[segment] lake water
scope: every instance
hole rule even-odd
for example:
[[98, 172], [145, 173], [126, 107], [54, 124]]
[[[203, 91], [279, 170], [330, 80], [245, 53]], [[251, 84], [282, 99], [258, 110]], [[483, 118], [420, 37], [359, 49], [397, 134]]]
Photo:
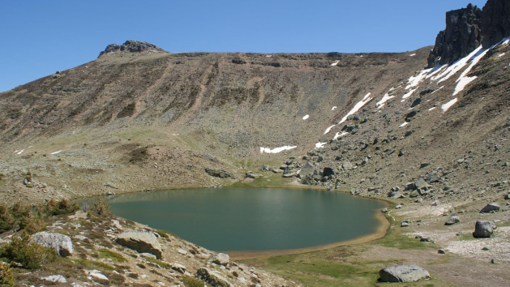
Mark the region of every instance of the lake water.
[[324, 191], [277, 189], [195, 189], [164, 191], [119, 195], [108, 199], [113, 213], [124, 218], [148, 225], [153, 228], [167, 230], [186, 240], [214, 251], [255, 251], [296, 249], [324, 245], [353, 239], [374, 233], [380, 224], [375, 215], [384, 206], [381, 202], [354, 197], [346, 194]]

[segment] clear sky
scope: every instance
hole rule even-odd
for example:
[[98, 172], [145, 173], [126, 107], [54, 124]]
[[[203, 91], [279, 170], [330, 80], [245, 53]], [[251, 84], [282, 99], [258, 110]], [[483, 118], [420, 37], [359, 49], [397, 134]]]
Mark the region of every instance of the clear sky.
[[92, 61], [109, 43], [121, 44], [127, 40], [141, 40], [155, 44], [170, 52], [258, 52], [262, 53], [295, 52], [299, 53], [314, 52], [399, 52], [410, 51], [433, 44], [437, 33], [445, 28], [445, 12], [465, 7], [470, 2], [482, 8], [487, 0], [308, 0], [254, 0], [250, 1], [238, 0], [124, 0], [120, 1], [104, 0], [0, 0], [0, 91], [5, 91], [36, 79]]

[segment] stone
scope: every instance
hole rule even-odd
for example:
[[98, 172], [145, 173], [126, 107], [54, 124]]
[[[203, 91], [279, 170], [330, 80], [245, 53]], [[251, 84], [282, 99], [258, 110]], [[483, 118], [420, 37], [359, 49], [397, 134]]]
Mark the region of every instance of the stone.
[[470, 4], [465, 8], [451, 11], [446, 13], [446, 29], [438, 34], [436, 38], [435, 45], [428, 58], [428, 67], [432, 68], [438, 64], [447, 64], [466, 56], [477, 48], [482, 43], [481, 34], [482, 10]]
[[483, 39], [482, 44], [484, 48], [489, 48], [500, 41], [504, 38], [510, 36], [510, 17], [507, 15], [510, 15], [510, 3], [506, 0], [488, 0], [484, 7], [483, 7], [481, 23], [481, 32]]
[[100, 53], [99, 57], [100, 57], [106, 54], [110, 54], [118, 52], [145, 53], [166, 53], [165, 50], [155, 45], [146, 42], [133, 40], [127, 40], [124, 44], [120, 45], [116, 44], [111, 44], [107, 46], [105, 50]]
[[149, 232], [141, 231], [128, 231], [122, 233], [117, 236], [116, 242], [121, 245], [137, 251], [140, 253], [149, 253], [155, 255], [158, 259], [162, 259], [162, 250], [160, 244], [154, 234]]
[[186, 267], [183, 265], [179, 263], [171, 263], [170, 266], [172, 269], [183, 274], [186, 273]]
[[43, 280], [52, 282], [57, 283], [67, 283], [67, 280], [61, 275], [53, 275], [49, 276], [40, 278]]
[[342, 164], [343, 169], [345, 170], [349, 170], [353, 169], [354, 166], [353, 165], [350, 161], [344, 161]]
[[70, 237], [66, 235], [57, 233], [52, 233], [43, 231], [32, 235], [31, 237], [31, 241], [42, 246], [48, 247], [54, 249], [60, 257], [66, 257], [72, 255], [73, 251], [73, 245], [72, 241]]
[[388, 208], [384, 207], [386, 208], [384, 208], [380, 211], [383, 213], [387, 213], [388, 212]]
[[210, 261], [216, 264], [225, 266], [229, 264], [230, 260], [230, 258], [228, 254], [223, 253], [219, 253], [210, 257], [209, 260]]
[[285, 171], [283, 175], [284, 178], [288, 178], [297, 176], [297, 171], [289, 171], [285, 173]]
[[430, 188], [431, 187], [423, 178], [419, 178], [418, 180], [414, 182], [415, 188], [419, 190], [426, 190]]
[[446, 251], [443, 249], [439, 249], [438, 252], [438, 254], [446, 254]]
[[505, 195], [505, 200], [510, 200], [510, 193], [509, 193]]
[[396, 206], [395, 209], [401, 209], [402, 208], [402, 204], [401, 206], [400, 204]]
[[414, 282], [422, 280], [430, 279], [430, 275], [428, 271], [420, 266], [414, 265], [399, 265], [395, 266], [387, 267], [379, 271], [380, 279], [381, 282]]
[[457, 214], [453, 214], [445, 221], [445, 225], [452, 225], [460, 222], [460, 219]]
[[256, 179], [264, 176], [261, 174], [256, 173], [251, 171], [248, 171], [245, 176], [247, 177], [245, 178], [251, 178]]
[[219, 273], [218, 272], [209, 270], [208, 268], [203, 267], [198, 269], [196, 273], [196, 277], [201, 280], [214, 287], [233, 287], [233, 285], [224, 277]]
[[500, 206], [497, 203], [493, 202], [488, 204], [483, 208], [480, 211], [480, 213], [484, 213], [495, 212], [500, 210]]
[[475, 225], [475, 230], [472, 235], [476, 238], [490, 238], [496, 226], [493, 222], [486, 220], [478, 220]]
[[213, 169], [205, 168], [205, 172], [211, 176], [221, 178], [232, 178], [233, 180], [234, 176], [232, 174], [227, 172], [228, 171], [221, 170], [217, 170]]
[[401, 222], [401, 227], [408, 227], [409, 225], [408, 221], [405, 221]]

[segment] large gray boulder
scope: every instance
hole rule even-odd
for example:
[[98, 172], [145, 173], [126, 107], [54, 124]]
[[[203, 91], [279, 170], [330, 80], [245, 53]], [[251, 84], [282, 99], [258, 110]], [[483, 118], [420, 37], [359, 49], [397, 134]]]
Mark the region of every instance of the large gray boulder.
[[64, 257], [70, 256], [73, 252], [73, 246], [72, 241], [70, 237], [66, 235], [57, 233], [52, 233], [43, 231], [32, 235], [31, 238], [32, 242], [38, 244], [42, 246], [51, 248], [55, 250], [59, 256]]
[[233, 285], [224, 277], [219, 273], [215, 271], [212, 271], [206, 268], [202, 267], [197, 270], [196, 277], [201, 280], [213, 287], [233, 287]]
[[460, 219], [457, 214], [453, 214], [446, 220], [445, 225], [452, 225], [457, 223], [460, 222]]
[[483, 208], [480, 211], [480, 213], [484, 213], [495, 212], [500, 210], [500, 206], [497, 203], [493, 202], [488, 204]]
[[223, 253], [219, 253], [210, 257], [209, 260], [210, 261], [216, 264], [221, 265], [226, 265], [230, 262], [230, 258], [228, 254]]
[[155, 255], [157, 259], [162, 259], [162, 250], [160, 244], [154, 234], [149, 232], [141, 231], [128, 231], [122, 233], [117, 236], [116, 242], [121, 245], [137, 251], [140, 253], [149, 253]]
[[217, 170], [213, 169], [205, 168], [205, 172], [211, 176], [221, 178], [234, 178], [234, 175], [226, 171], [222, 170]]
[[475, 225], [475, 230], [472, 235], [476, 238], [490, 238], [493, 232], [497, 227], [496, 226], [493, 222], [486, 220], [478, 220]]
[[381, 282], [413, 282], [426, 279], [430, 279], [430, 275], [428, 271], [420, 266], [414, 265], [400, 265], [396, 266], [387, 267], [379, 271], [380, 279]]

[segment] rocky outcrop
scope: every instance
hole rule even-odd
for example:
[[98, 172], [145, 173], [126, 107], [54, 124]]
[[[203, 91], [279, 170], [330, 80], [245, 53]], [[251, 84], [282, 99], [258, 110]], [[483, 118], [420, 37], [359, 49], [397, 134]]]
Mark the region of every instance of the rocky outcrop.
[[71, 238], [67, 235], [56, 233], [42, 232], [37, 233], [31, 236], [31, 241], [42, 246], [51, 248], [55, 250], [59, 256], [64, 257], [70, 256], [73, 252], [73, 246]]
[[496, 226], [493, 222], [486, 220], [478, 220], [475, 225], [475, 230], [472, 235], [476, 238], [490, 238]]
[[117, 238], [116, 241], [119, 244], [142, 253], [149, 253], [155, 255], [157, 259], [162, 259], [162, 250], [160, 245], [156, 237], [152, 233], [140, 231], [129, 231], [121, 233]]
[[227, 279], [217, 272], [216, 271], [212, 271], [206, 268], [199, 268], [196, 273], [196, 277], [212, 286], [217, 287], [231, 287], [233, 286]]
[[105, 50], [100, 53], [99, 58], [103, 55], [118, 52], [125, 52], [148, 53], [166, 53], [166, 51], [156, 45], [141, 41], [131, 40], [127, 40], [124, 44], [120, 45], [116, 44], [111, 44], [107, 46]]
[[482, 20], [482, 10], [470, 3], [466, 8], [452, 11], [446, 13], [446, 29], [437, 35], [434, 49], [431, 52], [428, 59], [428, 67], [433, 67], [437, 64], [447, 64], [466, 56], [481, 44], [481, 31], [480, 27]]
[[510, 2], [507, 0], [488, 0], [486, 4], [483, 9], [482, 15], [481, 28], [483, 38], [482, 43], [484, 48], [488, 48], [502, 40], [504, 38], [510, 36]]
[[236, 178], [232, 174], [224, 170], [217, 170], [213, 169], [205, 168], [205, 172], [211, 176], [221, 178]]
[[445, 225], [452, 225], [460, 222], [460, 219], [458, 215], [457, 214], [453, 214], [445, 221]]
[[387, 267], [379, 271], [380, 279], [381, 282], [413, 282], [430, 278], [429, 272], [425, 269], [419, 266], [415, 265], [399, 265], [395, 266]]
[[225, 266], [229, 264], [230, 260], [230, 258], [228, 254], [223, 253], [219, 253], [215, 255], [214, 255], [209, 258], [209, 261], [219, 265], [223, 265]]
[[498, 204], [494, 202], [487, 204], [485, 207], [480, 210], [480, 213], [483, 213], [496, 212], [500, 210], [500, 208], [499, 204]]

